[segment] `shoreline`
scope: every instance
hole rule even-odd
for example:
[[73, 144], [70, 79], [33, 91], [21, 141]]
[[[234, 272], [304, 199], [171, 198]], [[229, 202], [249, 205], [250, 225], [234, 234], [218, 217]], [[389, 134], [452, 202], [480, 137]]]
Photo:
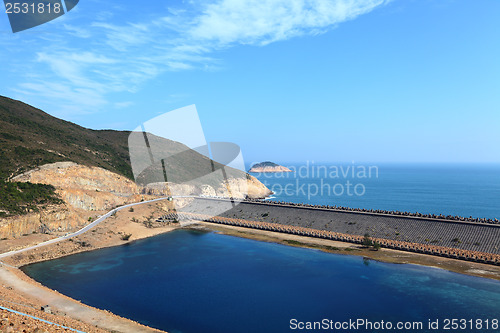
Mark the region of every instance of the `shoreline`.
[[498, 266], [430, 255], [385, 248], [375, 251], [353, 243], [329, 240], [256, 229], [205, 222], [199, 222], [199, 224], [212, 231], [232, 236], [292, 246], [319, 250], [330, 253], [344, 255], [352, 255], [386, 263], [397, 264], [411, 264], [442, 269], [456, 273], [471, 276], [491, 279], [500, 281], [500, 267]]
[[500, 228], [488, 225], [465, 223], [461, 224], [427, 220], [417, 220], [411, 221], [406, 218], [360, 215], [313, 208], [303, 208], [242, 202], [236, 207], [226, 211], [215, 218], [209, 218], [197, 212], [209, 211], [218, 201], [200, 198], [181, 214], [185, 218], [203, 219], [204, 221], [290, 233], [349, 242], [360, 243], [366, 233], [384, 247], [442, 256], [496, 265], [500, 265], [500, 256], [498, 246], [498, 240], [500, 236]]
[[[150, 221], [152, 216], [168, 209], [169, 202], [163, 205], [156, 203], [148, 203], [141, 209], [137, 208], [133, 212], [123, 210], [89, 231], [72, 239], [32, 250], [12, 258], [6, 258], [6, 264], [15, 267], [7, 267], [0, 264], [0, 279], [2, 283], [0, 294], [10, 287], [12, 291], [19, 294], [26, 298], [31, 298], [31, 302], [37, 306], [43, 305], [48, 302], [34, 299], [28, 290], [44, 290], [43, 294], [51, 299], [56, 300], [56, 304], [66, 304], [53, 307], [56, 311], [59, 322], [66, 323], [68, 319], [74, 320], [78, 323], [96, 328], [88, 332], [121, 331], [116, 327], [128, 327], [122, 332], [128, 332], [132, 326], [134, 331], [141, 332], [161, 332], [163, 331], [148, 327], [129, 319], [115, 315], [104, 309], [98, 309], [80, 302], [46, 287], [29, 277], [22, 271], [22, 267], [39, 262], [51, 260], [79, 253], [128, 244], [136, 240], [144, 239], [182, 228], [197, 230], [206, 230], [232, 236], [298, 247], [314, 249], [335, 254], [358, 256], [365, 259], [396, 264], [412, 264], [443, 269], [460, 274], [496, 280], [500, 280], [500, 267], [491, 265], [410, 252], [384, 248], [378, 251], [367, 249], [357, 244], [263, 230], [198, 221], [186, 227], [177, 224], [167, 226], [161, 225], [146, 227], [146, 222], [138, 221], [135, 216], [149, 217]], [[107, 236], [107, 242], [85, 246], [86, 242], [97, 234]], [[79, 315], [78, 311], [69, 311], [67, 307], [74, 307], [91, 314], [90, 318]], [[124, 235], [129, 233], [134, 235], [127, 240], [119, 239]], [[22, 281], [23, 287], [12, 285], [15, 280]], [[131, 217], [137, 221], [131, 222]], [[0, 304], [5, 305], [0, 299]]]
[[264, 230], [213, 223], [202, 221], [193, 221], [194, 223], [188, 226], [176, 226], [152, 228], [150, 234], [144, 235], [131, 240], [82, 250], [55, 256], [51, 258], [38, 258], [16, 266], [5, 263], [2, 264], [21, 270], [24, 266], [57, 259], [76, 254], [125, 245], [141, 240], [161, 235], [172, 231], [184, 229], [201, 230], [237, 237], [289, 246], [320, 250], [328, 253], [358, 256], [386, 263], [399, 264], [410, 264], [443, 269], [460, 274], [491, 279], [500, 281], [500, 267], [493, 265], [431, 255], [385, 248], [376, 251], [354, 243], [331, 240]]
[[[168, 209], [171, 205], [162, 201], [135, 206], [133, 211], [125, 210], [118, 212], [90, 230], [72, 238], [17, 254], [6, 258], [0, 264], [0, 305], [26, 314], [26, 309], [30, 310], [29, 315], [57, 324], [87, 332], [134, 332], [155, 333], [164, 331], [146, 326], [133, 320], [116, 315], [105, 309], [100, 309], [83, 303], [49, 288], [41, 284], [24, 273], [22, 267], [34, 263], [56, 259], [74, 254], [127, 244], [136, 240], [144, 239], [175, 230], [179, 226], [171, 226], [147, 227], [151, 221], [151, 217]], [[8, 323], [15, 324], [17, 331], [35, 332], [31, 327], [42, 327], [42, 323], [28, 317], [7, 313]], [[51, 313], [45, 313], [40, 307], [50, 305]], [[126, 240], [121, 239], [125, 235], [132, 235]], [[3, 328], [0, 322], [0, 330]]]

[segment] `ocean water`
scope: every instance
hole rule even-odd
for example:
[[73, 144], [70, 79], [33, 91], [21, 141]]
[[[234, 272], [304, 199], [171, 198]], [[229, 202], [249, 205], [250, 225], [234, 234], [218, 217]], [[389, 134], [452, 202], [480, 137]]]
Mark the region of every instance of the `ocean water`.
[[466, 217], [493, 218], [500, 218], [500, 165], [394, 165], [384, 164], [380, 165], [370, 164], [322, 164], [310, 162], [303, 164], [286, 165], [296, 171], [292, 173], [256, 173], [252, 174], [276, 193], [268, 200], [276, 200], [292, 202], [342, 206], [356, 208], [377, 209], [416, 212], [430, 214], [457, 215]]
[[[459, 332], [497, 332], [493, 325], [500, 316], [500, 282], [457, 274], [438, 269], [413, 265], [398, 265], [366, 260], [360, 257], [330, 254], [315, 250], [292, 247], [200, 231], [178, 230], [173, 232], [122, 246], [83, 253], [23, 267], [25, 272], [43, 284], [90, 305], [111, 310], [115, 313], [173, 333], [227, 333], [244, 332], [274, 333], [299, 331], [290, 329], [290, 321], [294, 319], [304, 322], [327, 319], [336, 322], [363, 319], [372, 323], [422, 322], [423, 330], [392, 330], [400, 332], [442, 332], [445, 318], [471, 320], [482, 320], [483, 330], [467, 327]], [[344, 332], [382, 332], [361, 325], [358, 330], [336, 330]], [[429, 321], [439, 320], [439, 330], [427, 330]], [[491, 330], [484, 330], [487, 320]]]

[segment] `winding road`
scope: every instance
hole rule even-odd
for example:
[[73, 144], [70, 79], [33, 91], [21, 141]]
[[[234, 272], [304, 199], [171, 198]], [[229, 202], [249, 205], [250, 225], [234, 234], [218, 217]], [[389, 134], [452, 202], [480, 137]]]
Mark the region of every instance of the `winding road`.
[[76, 232], [40, 243], [29, 247], [0, 254], [0, 259], [8, 257], [24, 252], [29, 251], [34, 249], [52, 244], [69, 239], [82, 234], [88, 231], [96, 226], [111, 216], [115, 213], [123, 209], [134, 206], [163, 200], [166, 200], [170, 198], [178, 198], [191, 197], [189, 196], [176, 196], [174, 197], [164, 197], [146, 201], [135, 203], [129, 204], [115, 208], [107, 213], [101, 216], [97, 219]]
[[[475, 228], [483, 228], [491, 229], [497, 240], [495, 232], [500, 230], [500, 225], [485, 224], [462, 221], [433, 219], [409, 216], [401, 216], [367, 212], [347, 211], [342, 211], [317, 207], [291, 206], [281, 204], [251, 201], [249, 202], [244, 202], [246, 205], [266, 207], [266, 213], [270, 209], [276, 209], [283, 208], [288, 211], [293, 211], [293, 216], [287, 216], [287, 224], [293, 225], [293, 217], [301, 212], [314, 211], [329, 214], [325, 221], [330, 221], [333, 215], [335, 215], [335, 220], [340, 222], [335, 224], [336, 230], [349, 234], [358, 234], [357, 230], [344, 229], [357, 223], [358, 226], [364, 223], [372, 227], [381, 219], [384, 228], [395, 225], [396, 227], [411, 227], [411, 229], [421, 235], [427, 231], [432, 233], [428, 237], [434, 236], [436, 225], [441, 225], [446, 227], [446, 233], [448, 233], [450, 228], [454, 226], [464, 229], [464, 227]], [[82, 234], [90, 230], [120, 210], [137, 205], [170, 199], [191, 198], [195, 198], [214, 201], [231, 201], [228, 199], [216, 197], [192, 196], [172, 196], [170, 197], [163, 197], [151, 200], [128, 204], [113, 209], [76, 232], [25, 248], [0, 254], [0, 260], [10, 256], [69, 239]], [[311, 227], [321, 230], [329, 230], [328, 226], [322, 225], [315, 225]], [[432, 228], [419, 228], [419, 224], [423, 224], [431, 222]], [[303, 220], [295, 223], [300, 225], [309, 217], [306, 212]], [[488, 249], [484, 252], [496, 252], [499, 248], [495, 248], [496, 250]], [[452, 247], [460, 247], [459, 244], [446, 244]], [[408, 221], [414, 221], [419, 223], [402, 223]], [[486, 236], [492, 236], [492, 232], [487, 232]], [[252, 219], [261, 218], [260, 214]], [[381, 234], [380, 237], [385, 238], [386, 234]], [[482, 240], [485, 244], [490, 242]], [[391, 234], [394, 234], [394, 230], [391, 230]], [[466, 230], [468, 234], [474, 234]], [[469, 242], [473, 245], [474, 241]], [[345, 220], [349, 217], [349, 221]], [[462, 235], [464, 239], [466, 235]]]

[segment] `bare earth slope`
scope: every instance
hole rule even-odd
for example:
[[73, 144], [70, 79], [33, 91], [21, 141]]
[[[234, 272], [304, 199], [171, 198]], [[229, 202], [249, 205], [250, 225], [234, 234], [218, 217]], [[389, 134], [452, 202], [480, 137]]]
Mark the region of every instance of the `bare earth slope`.
[[135, 183], [125, 177], [101, 168], [85, 166], [70, 162], [60, 162], [40, 167], [15, 177], [14, 181], [23, 182], [40, 183], [54, 185], [57, 195], [65, 202], [60, 205], [52, 205], [37, 211], [32, 211], [23, 215], [0, 218], [0, 238], [5, 240], [0, 241], [0, 248], [4, 247], [2, 243], [7, 239], [31, 236], [35, 238], [37, 234], [57, 234], [73, 231], [87, 223], [101, 212], [129, 202], [140, 201], [139, 189]]

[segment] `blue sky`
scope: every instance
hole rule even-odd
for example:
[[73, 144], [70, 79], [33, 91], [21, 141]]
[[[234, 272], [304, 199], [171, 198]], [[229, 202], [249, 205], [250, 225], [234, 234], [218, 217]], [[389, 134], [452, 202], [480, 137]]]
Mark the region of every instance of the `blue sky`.
[[441, 0], [273, 0], [248, 1], [226, 0], [157, 1], [147, 2], [82, 0], [71, 12], [49, 23], [20, 33], [12, 34], [5, 14], [0, 15], [1, 71], [0, 94], [27, 102], [55, 116], [95, 129], [132, 129], [161, 113], [195, 103], [208, 141], [228, 141], [240, 144], [246, 161], [300, 162], [306, 160], [340, 162], [500, 163], [500, 2], [496, 0], [463, 1]]

